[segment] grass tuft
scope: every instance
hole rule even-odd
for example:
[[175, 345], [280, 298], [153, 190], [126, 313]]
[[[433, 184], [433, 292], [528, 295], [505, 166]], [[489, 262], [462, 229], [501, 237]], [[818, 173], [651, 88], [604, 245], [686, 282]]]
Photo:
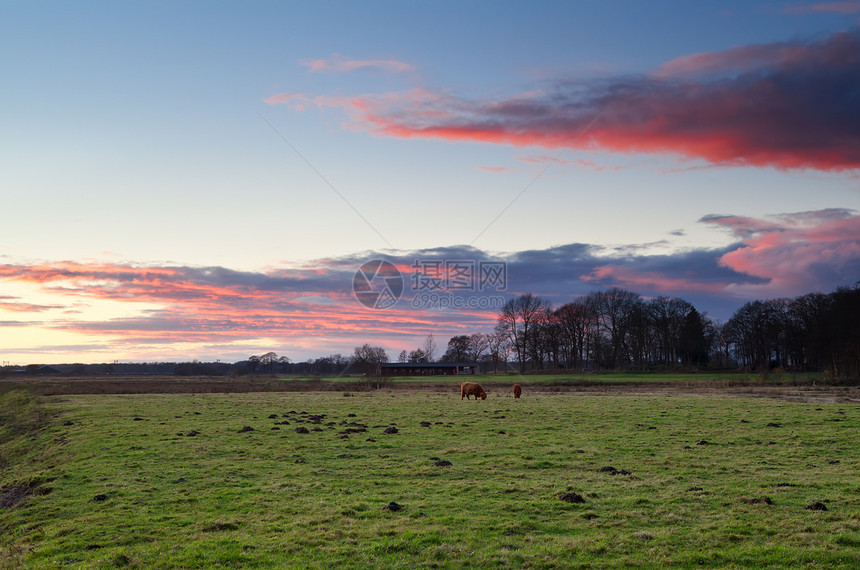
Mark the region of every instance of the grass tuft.
[[31, 433], [38, 430], [44, 426], [50, 416], [48, 410], [44, 407], [40, 398], [28, 391], [19, 389], [0, 393], [0, 433], [0, 446], [18, 436]]

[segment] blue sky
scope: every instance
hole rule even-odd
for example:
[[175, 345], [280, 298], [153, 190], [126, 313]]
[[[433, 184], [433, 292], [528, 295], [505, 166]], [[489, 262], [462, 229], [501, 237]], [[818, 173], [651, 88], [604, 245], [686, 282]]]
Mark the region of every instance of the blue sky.
[[[509, 260], [511, 293], [534, 292], [560, 302], [599, 287], [620, 286], [648, 295], [681, 296], [722, 320], [747, 299], [790, 296], [858, 281], [856, 233], [860, 196], [856, 147], [856, 61], [849, 59], [860, 24], [859, 2], [366, 2], [146, 2], [7, 2], [1, 7], [0, 178], [6, 216], [0, 231], [0, 360], [20, 363], [128, 359], [235, 358], [270, 350], [299, 359], [374, 341], [396, 351], [431, 331], [439, 338], [491, 328], [493, 318], [442, 312], [414, 329], [380, 326], [365, 332], [332, 316], [361, 309], [349, 295], [351, 264], [385, 255], [400, 262], [437, 253]], [[107, 268], [184, 268], [186, 278], [204, 267], [233, 275], [250, 299], [263, 277], [317, 273], [330, 281], [284, 290], [285, 306], [266, 305], [264, 318], [291, 324], [260, 332], [260, 306], [242, 312], [225, 297], [223, 310], [206, 312], [198, 302], [213, 295], [195, 287], [199, 298], [177, 298], [175, 281], [148, 282], [147, 293], [92, 294], [107, 282], [114, 291], [128, 283]], [[403, 314], [371, 313], [382, 324], [422, 320], [404, 309]], [[677, 85], [710, 93], [686, 110]], [[308, 316], [296, 308], [310, 299], [335, 311]], [[131, 323], [160, 334], [144, 340], [123, 326]], [[164, 320], [168, 314], [207, 315], [194, 323]], [[71, 264], [80, 270], [64, 279], [45, 276]], [[553, 271], [522, 261], [552, 257]], [[670, 123], [675, 107], [689, 112], [684, 122]], [[765, 85], [776, 85], [772, 97], [755, 98]], [[772, 116], [780, 108], [798, 124]], [[720, 118], [708, 118], [709, 105], [720, 108]]]

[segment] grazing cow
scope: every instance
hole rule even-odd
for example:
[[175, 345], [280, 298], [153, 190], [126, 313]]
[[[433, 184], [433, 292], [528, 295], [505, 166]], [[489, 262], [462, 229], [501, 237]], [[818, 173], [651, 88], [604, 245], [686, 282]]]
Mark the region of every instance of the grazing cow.
[[522, 390], [520, 385], [518, 384], [514, 384], [513, 386], [513, 390], [514, 398], [518, 399], [519, 398], [521, 397]]
[[461, 401], [463, 398], [470, 399], [469, 396], [474, 395], [476, 400], [476, 402], [479, 397], [484, 400], [488, 397], [486, 393], [480, 384], [472, 382], [465, 382], [461, 384]]

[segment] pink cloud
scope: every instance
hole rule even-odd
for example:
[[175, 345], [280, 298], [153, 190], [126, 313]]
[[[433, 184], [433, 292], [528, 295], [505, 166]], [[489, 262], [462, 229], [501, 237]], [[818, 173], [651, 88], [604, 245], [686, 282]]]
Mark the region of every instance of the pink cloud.
[[508, 167], [492, 166], [478, 166], [477, 168], [486, 172], [495, 173], [505, 173], [516, 172], [516, 169]]
[[825, 210], [817, 212], [805, 212], [780, 216], [771, 222], [761, 220], [734, 218], [713, 218], [704, 220], [708, 223], [726, 228], [744, 240], [737, 248], [723, 255], [719, 260], [719, 264], [740, 273], [764, 279], [765, 283], [730, 284], [729, 289], [747, 296], [766, 291], [769, 296], [792, 296], [808, 291], [822, 290], [825, 283], [832, 281], [834, 275], [843, 275], [855, 281], [860, 280], [860, 217], [845, 210]]
[[[157, 307], [140, 310], [136, 316], [98, 320], [69, 317], [43, 321], [40, 326], [106, 339], [114, 347], [173, 346], [194, 343], [228, 343], [263, 337], [277, 339], [286, 344], [307, 343], [311, 338], [328, 339], [333, 344], [359, 338], [363, 342], [463, 327], [477, 331], [492, 325], [496, 316], [490, 311], [433, 312], [413, 309], [408, 301], [388, 310], [370, 310], [359, 304], [352, 294], [352, 281], [357, 265], [351, 260], [323, 260], [315, 267], [259, 272], [240, 272], [218, 267], [203, 268], [129, 265], [105, 263], [60, 262], [31, 265], [0, 264], [0, 280], [32, 284], [44, 295], [75, 302], [77, 306], [102, 300]], [[28, 304], [16, 298], [4, 297], [0, 299], [0, 310], [33, 311], [64, 307]], [[408, 274], [409, 265], [401, 267]]]
[[[713, 164], [835, 171], [860, 169], [860, 108], [854, 94], [860, 87], [860, 31], [838, 32], [820, 41], [800, 41], [742, 46], [719, 52], [688, 55], [666, 63], [649, 76], [608, 78], [591, 84], [558, 81], [551, 90], [538, 90], [499, 100], [468, 100], [442, 90], [415, 89], [407, 92], [311, 99], [318, 106], [340, 106], [351, 118], [350, 126], [387, 137], [424, 139], [636, 153], [672, 154]], [[299, 108], [307, 102], [288, 93], [268, 98], [271, 103], [285, 103]]]
[[[492, 331], [498, 312], [493, 309], [426, 310], [413, 308], [410, 275], [419, 259], [465, 260], [501, 258], [468, 246], [451, 246], [394, 255], [370, 253], [357, 257], [322, 259], [306, 266], [240, 272], [222, 267], [197, 267], [95, 262], [57, 262], [34, 264], [0, 264], [0, 282], [16, 283], [39, 293], [39, 305], [24, 297], [0, 296], [0, 312], [42, 312], [36, 322], [0, 321], [3, 326], [53, 329], [86, 336], [88, 341], [128, 354], [187, 354], [189, 345], [243, 346], [249, 340], [264, 339], [278, 346], [325, 347], [321, 352], [337, 352], [369, 341], [391, 347], [433, 332], [442, 343], [449, 335]], [[611, 252], [588, 244], [572, 244], [506, 254], [507, 290], [499, 293], [504, 298], [530, 291], [562, 303], [600, 287], [619, 286], [644, 294], [692, 295], [702, 311], [736, 305], [736, 300], [800, 295], [813, 291], [831, 291], [840, 285], [852, 285], [860, 279], [860, 215], [849, 209], [827, 209], [759, 218], [729, 215], [708, 215], [700, 221], [728, 233], [735, 240], [732, 246], [659, 255], [645, 254], [636, 246], [614, 248]], [[389, 258], [405, 278], [403, 298], [389, 310], [367, 310], [353, 297], [353, 276], [368, 257]], [[92, 306], [100, 305], [124, 307], [121, 318], [95, 318]], [[74, 309], [76, 313], [53, 311], [48, 309]]]
[[42, 305], [29, 303], [20, 301], [18, 297], [4, 296], [0, 296], [0, 310], [12, 312], [42, 312], [54, 309], [65, 309], [65, 305]]
[[860, 279], [860, 216], [850, 210], [829, 209], [817, 211], [785, 214], [766, 219], [737, 216], [707, 216], [699, 221], [725, 230], [737, 239], [737, 243], [721, 252], [692, 252], [673, 256], [629, 257], [598, 263], [579, 277], [584, 281], [607, 286], [616, 286], [647, 293], [676, 295], [698, 294], [749, 299], [798, 296], [813, 291], [827, 292], [839, 285], [851, 286]]
[[351, 72], [361, 69], [372, 68], [395, 72], [405, 72], [415, 70], [412, 65], [397, 60], [385, 59], [373, 59], [361, 60], [351, 59], [339, 54], [334, 54], [328, 58], [320, 59], [306, 59], [299, 62], [303, 66], [308, 67], [309, 71], [313, 73], [326, 72]]
[[264, 100], [268, 104], [273, 105], [277, 104], [290, 105], [308, 103], [310, 100], [306, 94], [300, 93], [283, 92], [274, 95]]
[[543, 155], [538, 156], [531, 156], [519, 158], [520, 161], [532, 164], [554, 165], [563, 166], [573, 166], [582, 169], [592, 170], [600, 172], [611, 171], [617, 171], [623, 168], [617, 165], [607, 166], [590, 159], [567, 159], [559, 156], [555, 157]]

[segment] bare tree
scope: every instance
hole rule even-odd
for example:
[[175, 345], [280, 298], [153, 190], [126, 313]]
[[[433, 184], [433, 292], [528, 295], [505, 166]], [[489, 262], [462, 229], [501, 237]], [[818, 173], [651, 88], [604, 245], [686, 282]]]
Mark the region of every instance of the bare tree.
[[832, 296], [816, 293], [811, 293], [794, 299], [789, 302], [787, 318], [788, 329], [786, 337], [787, 349], [794, 369], [799, 371], [820, 369], [822, 364], [822, 348], [825, 334], [824, 317], [827, 313], [832, 303]]
[[339, 353], [337, 353], [330, 356], [333, 368], [333, 372], [338, 376], [342, 375], [346, 372], [349, 367], [351, 362], [349, 358]]
[[480, 362], [482, 358], [485, 354], [489, 347], [488, 335], [480, 333], [476, 333], [469, 336], [468, 347], [468, 356], [471, 361]]
[[426, 359], [425, 362], [432, 362], [435, 360], [437, 349], [436, 343], [432, 334], [429, 334], [425, 339], [423, 345], [421, 349], [423, 352]]
[[422, 348], [418, 348], [409, 352], [406, 360], [410, 363], [425, 363], [430, 361]]
[[596, 315], [590, 309], [589, 305], [580, 299], [564, 305], [555, 311], [555, 319], [561, 328], [563, 342], [562, 349], [567, 368], [584, 369], [588, 357], [587, 342], [588, 334], [596, 322]]
[[278, 355], [274, 352], [268, 352], [260, 357], [259, 361], [261, 366], [263, 367], [263, 370], [269, 373], [272, 373], [274, 364], [278, 359]]
[[498, 319], [497, 330], [505, 334], [509, 340], [519, 361], [521, 373], [525, 371], [534, 332], [539, 320], [544, 312], [545, 303], [542, 299], [531, 294], [526, 294], [509, 301], [504, 305]]
[[602, 355], [611, 367], [616, 367], [629, 364], [631, 360], [631, 353], [627, 335], [633, 323], [633, 311], [640, 299], [639, 294], [617, 288], [612, 288], [606, 291], [590, 293], [592, 307], [597, 313], [600, 332], [608, 341], [609, 354]]
[[771, 364], [779, 365], [781, 350], [779, 337], [782, 330], [784, 321], [782, 314], [787, 302], [783, 300], [772, 300], [768, 301], [754, 301], [746, 303], [734, 314], [727, 324], [732, 332], [732, 339], [737, 357], [743, 367], [753, 369], [766, 370]]
[[498, 329], [492, 333], [487, 335], [489, 355], [492, 363], [494, 372], [498, 372], [499, 363], [504, 363], [506, 370], [507, 359], [510, 349], [510, 342], [507, 333]]
[[658, 297], [648, 303], [650, 319], [653, 330], [654, 355], [657, 360], [667, 365], [677, 365], [680, 355], [680, 348], [679, 344], [681, 332], [688, 314], [694, 307], [688, 302], [678, 298]]
[[532, 364], [532, 368], [538, 370], [544, 369], [549, 365], [557, 364], [559, 351], [558, 330], [551, 318], [552, 309], [549, 303], [542, 301], [540, 306], [535, 308], [531, 318], [531, 330], [526, 341], [527, 355]]
[[451, 338], [447, 345], [447, 349], [441, 360], [447, 362], [465, 362], [469, 357], [469, 345], [470, 337], [466, 335], [459, 335]]
[[353, 365], [359, 370], [368, 376], [374, 376], [378, 374], [379, 364], [388, 362], [388, 356], [384, 348], [365, 344], [360, 347], [356, 347], [353, 358]]

